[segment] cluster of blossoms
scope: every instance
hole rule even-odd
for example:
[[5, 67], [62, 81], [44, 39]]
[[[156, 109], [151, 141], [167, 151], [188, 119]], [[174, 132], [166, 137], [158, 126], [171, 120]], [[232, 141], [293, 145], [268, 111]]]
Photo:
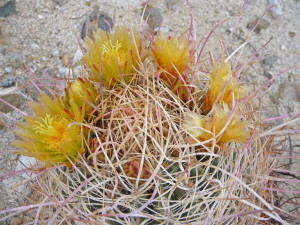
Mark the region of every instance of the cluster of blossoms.
[[[40, 95], [37, 102], [31, 102], [30, 107], [35, 115], [25, 117], [25, 122], [17, 124], [16, 134], [21, 138], [13, 144], [23, 149], [21, 154], [35, 157], [49, 166], [56, 164], [64, 164], [69, 167], [77, 162], [84, 153], [92, 155], [97, 153], [97, 159], [100, 163], [104, 163], [115, 154], [111, 144], [100, 144], [107, 141], [103, 136], [88, 129], [90, 125], [96, 127], [100, 124], [97, 120], [99, 112], [99, 107], [105, 99], [105, 95], [99, 90], [103, 87], [108, 91], [118, 88], [124, 82], [130, 85], [133, 77], [139, 70], [142, 63], [148, 58], [155, 66], [158, 81], [170, 90], [182, 105], [188, 106], [195, 88], [191, 82], [191, 72], [194, 65], [194, 57], [190, 41], [185, 37], [176, 38], [161, 34], [150, 38], [150, 45], [146, 49], [144, 38], [137, 32], [130, 32], [125, 28], [116, 27], [115, 31], [111, 34], [100, 29], [94, 33], [93, 40], [87, 37], [85, 41], [86, 51], [82, 61], [86, 71], [85, 76], [68, 82], [63, 94], [56, 93], [52, 98], [45, 94]], [[219, 64], [214, 63], [205, 95], [200, 102], [195, 103], [201, 106], [199, 113], [187, 112], [182, 125], [186, 133], [186, 142], [192, 144], [198, 143], [202, 146], [200, 152], [212, 146], [226, 149], [227, 142], [245, 143], [251, 134], [248, 129], [249, 121], [242, 121], [241, 113], [239, 109], [235, 107], [235, 103], [245, 98], [250, 89], [243, 86], [232, 73], [230, 63], [223, 61]], [[143, 179], [149, 178], [151, 174], [151, 165], [145, 161], [141, 162], [140, 156], [127, 159], [123, 166], [123, 170], [128, 177], [135, 179], [139, 175]], [[121, 158], [127, 153], [119, 151], [117, 155]]]

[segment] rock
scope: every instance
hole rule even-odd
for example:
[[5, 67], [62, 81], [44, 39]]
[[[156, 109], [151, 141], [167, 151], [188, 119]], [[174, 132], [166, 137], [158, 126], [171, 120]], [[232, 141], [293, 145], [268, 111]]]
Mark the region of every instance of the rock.
[[13, 217], [10, 224], [13, 225], [21, 225], [22, 223], [22, 219], [19, 217]]
[[[18, 108], [20, 104], [21, 100], [21, 96], [18, 93], [16, 87], [10, 87], [12, 88], [0, 89], [0, 98], [2, 99], [13, 106]], [[13, 108], [9, 106], [0, 100], [0, 111], [4, 113], [7, 113], [13, 110]]]
[[99, 28], [105, 31], [109, 32], [112, 27], [113, 29], [113, 20], [106, 14], [105, 13], [98, 10], [93, 10], [87, 19], [84, 23], [81, 30], [81, 38], [84, 39], [86, 35], [87, 36], [92, 39], [93, 39], [93, 31], [95, 31]]
[[285, 82], [287, 83], [280, 84], [279, 88], [279, 92], [278, 97], [286, 101], [300, 101], [300, 83], [290, 82]]
[[6, 88], [11, 87], [15, 85], [15, 81], [12, 79], [6, 79], [0, 82], [0, 87], [2, 88]]
[[12, 68], [10, 67], [6, 67], [5, 70], [6, 73], [11, 73], [12, 72]]
[[165, 0], [165, 1], [167, 8], [172, 10], [176, 9], [177, 5], [177, 3], [180, 1], [178, 0]]
[[296, 35], [296, 33], [291, 31], [291, 32], [288, 33], [291, 38], [294, 38]]
[[[162, 15], [160, 10], [148, 4], [145, 11], [143, 19], [144, 17], [145, 21], [148, 17], [147, 23], [150, 28], [156, 33], [162, 21]], [[142, 6], [143, 9], [146, 5], [147, 4], [143, 3]], [[143, 10], [141, 11], [143, 12]]]
[[271, 56], [267, 56], [263, 61], [263, 63], [266, 67], [267, 66], [271, 68], [278, 59], [279, 58], [275, 55], [269, 55]]
[[25, 58], [23, 54], [20, 52], [15, 52], [11, 53], [8, 53], [6, 56], [7, 59], [9, 64], [13, 66], [18, 67], [22, 66], [25, 62]]
[[9, 1], [1, 7], [0, 8], [0, 17], [8, 17], [8, 16], [17, 14], [16, 8], [15, 5], [15, 0], [11, 0]]
[[62, 61], [65, 67], [66, 65], [68, 67], [70, 64], [70, 58], [68, 54], [64, 54], [61, 58]]
[[274, 6], [272, 5], [277, 5], [273, 7], [270, 10], [270, 12], [273, 18], [276, 18], [274, 19], [281, 17], [283, 13], [282, 12], [282, 6], [281, 6], [279, 1], [277, 0], [269, 0], [269, 7]]
[[76, 65], [81, 62], [81, 61], [83, 54], [80, 48], [78, 48], [74, 55], [73, 62], [75, 65]]
[[246, 4], [252, 6], [254, 6], [256, 4], [257, 0], [247, 0]]

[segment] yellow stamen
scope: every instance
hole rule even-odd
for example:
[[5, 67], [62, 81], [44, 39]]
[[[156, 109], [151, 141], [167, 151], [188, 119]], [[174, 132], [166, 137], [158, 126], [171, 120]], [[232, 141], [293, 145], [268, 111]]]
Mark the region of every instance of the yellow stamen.
[[119, 49], [122, 47], [121, 43], [118, 42], [118, 39], [115, 46], [113, 44], [111, 40], [108, 40], [110, 41], [104, 43], [102, 48], [106, 47], [105, 48], [105, 56], [113, 56], [118, 57], [119, 53]]
[[55, 119], [48, 114], [46, 114], [45, 118], [41, 118], [42, 120], [42, 122], [35, 121], [39, 125], [34, 125], [33, 128], [34, 131], [35, 129], [35, 132], [40, 134], [43, 135], [59, 137], [62, 134], [58, 130], [53, 127], [53, 119]]

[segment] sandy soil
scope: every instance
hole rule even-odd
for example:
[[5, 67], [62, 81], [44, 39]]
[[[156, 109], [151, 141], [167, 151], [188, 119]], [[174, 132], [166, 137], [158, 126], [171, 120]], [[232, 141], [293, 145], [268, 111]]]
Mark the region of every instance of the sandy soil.
[[[3, 90], [15, 82], [30, 97], [35, 98], [38, 92], [29, 86], [24, 70], [24, 63], [39, 76], [41, 75], [40, 68], [53, 77], [63, 77], [68, 69], [68, 64], [75, 68], [74, 73], [78, 73], [77, 65], [73, 59], [78, 47], [76, 32], [94, 9], [98, 9], [105, 12], [112, 18], [115, 14], [116, 24], [128, 24], [128, 8], [134, 25], [138, 24], [140, 19], [141, 1], [137, 0], [79, 0], [75, 1], [69, 0], [15, 0], [17, 14], [6, 17], [0, 17], [0, 82]], [[220, 47], [218, 40], [227, 40], [239, 15], [240, 18], [228, 48], [230, 53], [246, 40], [250, 43], [245, 47], [240, 61], [243, 62], [268, 41], [272, 38], [271, 42], [259, 53], [260, 58], [252, 65], [247, 68], [242, 78], [245, 83], [256, 88], [283, 70], [299, 63], [300, 59], [300, 1], [296, 0], [281, 1], [282, 15], [275, 18], [271, 13], [267, 13], [259, 32], [254, 32], [249, 36], [250, 32], [249, 28], [264, 12], [268, 7], [268, 0], [252, 0], [245, 6], [245, 10], [241, 13], [242, 1], [231, 0], [227, 1], [223, 0], [208, 1], [204, 0], [190, 0], [195, 19], [198, 41], [206, 37], [212, 28], [220, 21], [228, 19], [224, 24], [217, 29], [208, 46], [213, 50]], [[285, 84], [290, 87], [288, 82], [297, 83], [300, 77], [300, 67], [290, 70], [279, 77], [263, 100], [264, 110], [268, 111], [267, 116], [276, 116], [294, 112], [300, 112], [300, 85], [298, 85], [298, 94], [284, 89], [279, 90], [280, 85]], [[189, 27], [190, 19], [186, 1], [182, 0], [151, 0], [150, 4], [159, 9], [164, 20], [161, 30], [171, 35], [179, 36]], [[6, 209], [23, 205], [23, 200], [16, 195], [15, 186], [23, 177], [0, 181], [0, 209]], [[12, 129], [6, 126], [13, 123], [2, 115], [1, 120], [4, 125], [0, 130], [0, 151], [13, 150], [9, 143], [15, 138]], [[1, 153], [0, 158], [0, 175], [13, 171], [21, 167], [19, 156], [10, 153], [6, 154]], [[300, 154], [300, 139], [290, 138], [287, 154]], [[14, 96], [11, 101], [23, 110], [28, 111], [25, 97], [17, 98], [21, 100], [16, 104]], [[10, 111], [6, 114], [18, 120], [22, 120], [22, 114], [16, 111]], [[299, 163], [294, 164], [291, 169], [300, 171]], [[9, 1], [0, 0], [0, 7]], [[17, 187], [17, 191], [22, 192], [25, 187]], [[297, 91], [297, 87], [293, 89]]]

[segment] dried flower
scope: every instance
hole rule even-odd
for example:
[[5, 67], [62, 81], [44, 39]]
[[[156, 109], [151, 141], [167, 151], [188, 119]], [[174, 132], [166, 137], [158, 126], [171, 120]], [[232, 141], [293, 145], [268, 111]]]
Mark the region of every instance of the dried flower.
[[[144, 60], [146, 56], [143, 43], [141, 38], [139, 34], [134, 33], [134, 40], [133, 38], [126, 28], [122, 28], [116, 27], [115, 33], [111, 34], [106, 32], [100, 29], [94, 34], [94, 41], [87, 37], [85, 41], [87, 46], [88, 52], [84, 55], [83, 60], [84, 62], [92, 73], [90, 76], [91, 79], [98, 82], [100, 79], [100, 69], [102, 53], [104, 48], [103, 66], [102, 69], [102, 80], [104, 85], [108, 87], [121, 80], [119, 66], [124, 77], [125, 82], [129, 82], [135, 70], [138, 66], [138, 54], [134, 42], [135, 41], [138, 50], [142, 60]], [[119, 59], [120, 65], [118, 62]]]
[[228, 125], [227, 124], [230, 118], [231, 114], [229, 107], [224, 103], [223, 106], [217, 105], [213, 114], [211, 117], [204, 116], [193, 113], [187, 113], [183, 126], [193, 137], [188, 140], [191, 143], [196, 143], [196, 139], [200, 142], [209, 141], [207, 140], [213, 139], [204, 145], [208, 146], [212, 146], [213, 140], [215, 138], [215, 144], [222, 148], [224, 143], [232, 142], [241, 143], [245, 143], [250, 136], [250, 131], [245, 128], [252, 122], [248, 121], [241, 121], [241, 117], [240, 112], [236, 111]]
[[[212, 74], [211, 75], [208, 89], [208, 93], [206, 94], [203, 106], [203, 110], [206, 114], [211, 110], [218, 96], [225, 85], [232, 77], [231, 64], [228, 62], [225, 63], [224, 60], [221, 65], [213, 64]], [[234, 100], [241, 99], [245, 97], [249, 93], [250, 89], [249, 87], [243, 86], [241, 84], [235, 77], [230, 82], [225, 88], [222, 92], [217, 102], [217, 103], [221, 104], [225, 103], [229, 106], [231, 106]]]
[[45, 166], [50, 166], [56, 164], [64, 164], [67, 166], [72, 166], [71, 162], [75, 163], [84, 152], [81, 127], [77, 125], [70, 125], [77, 120], [74, 120], [70, 115], [68, 110], [58, 98], [51, 99], [49, 96], [43, 93], [38, 98], [39, 103], [31, 102], [30, 107], [37, 116], [25, 116], [25, 122], [17, 123], [17, 127], [15, 132], [21, 139], [14, 142], [13, 144], [22, 149], [21, 154], [37, 158], [45, 163]]

